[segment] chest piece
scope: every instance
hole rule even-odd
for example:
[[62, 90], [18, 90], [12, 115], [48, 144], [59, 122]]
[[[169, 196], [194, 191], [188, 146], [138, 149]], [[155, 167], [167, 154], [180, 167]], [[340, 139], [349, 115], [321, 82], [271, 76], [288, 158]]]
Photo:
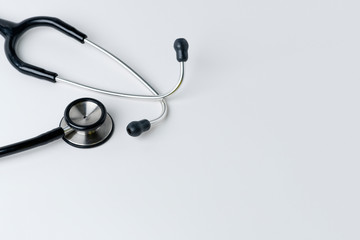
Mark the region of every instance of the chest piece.
[[69, 104], [65, 110], [64, 116], [60, 122], [60, 126], [65, 130], [65, 134], [63, 138], [67, 143], [73, 146], [81, 148], [89, 148], [98, 146], [107, 141], [111, 136], [113, 131], [114, 125], [113, 121], [111, 117], [107, 112], [105, 107], [102, 103], [97, 100], [90, 98], [82, 98], [76, 100]]

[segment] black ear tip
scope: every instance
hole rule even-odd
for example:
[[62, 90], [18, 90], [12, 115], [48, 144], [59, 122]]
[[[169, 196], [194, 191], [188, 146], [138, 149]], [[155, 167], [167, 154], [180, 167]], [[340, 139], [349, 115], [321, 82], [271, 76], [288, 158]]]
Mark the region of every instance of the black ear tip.
[[151, 124], [148, 120], [144, 119], [145, 120], [138, 121], [134, 121], [130, 123], [129, 123], [126, 129], [129, 135], [135, 137], [139, 136], [144, 132], [149, 130], [151, 126]]
[[188, 59], [188, 51], [189, 45], [186, 39], [182, 38], [179, 38], [175, 40], [174, 44], [174, 48], [176, 52], [178, 62], [186, 62]]
[[175, 40], [174, 45], [175, 50], [188, 50], [189, 46], [189, 45], [186, 39], [184, 38], [179, 38]]

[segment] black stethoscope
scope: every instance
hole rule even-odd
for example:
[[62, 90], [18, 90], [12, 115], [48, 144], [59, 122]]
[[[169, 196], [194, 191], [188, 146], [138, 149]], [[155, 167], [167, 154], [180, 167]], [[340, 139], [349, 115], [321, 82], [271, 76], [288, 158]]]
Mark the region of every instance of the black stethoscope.
[[[109, 95], [133, 99], [150, 100], [156, 100], [160, 101], [162, 108], [162, 112], [157, 118], [150, 120], [145, 119], [129, 123], [126, 129], [129, 135], [135, 137], [148, 130], [166, 117], [168, 108], [165, 98], [176, 92], [184, 80], [184, 64], [188, 58], [188, 42], [183, 38], [177, 39], [174, 43], [177, 60], [180, 64], [180, 75], [177, 83], [173, 89], [165, 94], [160, 94], [142, 77], [138, 73], [117, 57], [103, 48], [89, 40], [86, 35], [59, 19], [51, 17], [34, 17], [25, 20], [19, 23], [14, 23], [6, 20], [0, 19], [0, 33], [5, 39], [5, 53], [10, 63], [19, 71], [24, 74], [55, 83], [65, 83], [85, 89]], [[31, 28], [45, 26], [54, 28], [80, 42], [91, 46], [103, 53], [122, 66], [149, 90], [152, 95], [146, 95], [130, 94], [110, 91], [93, 87], [73, 81], [59, 77], [58, 74], [24, 62], [17, 55], [16, 51], [17, 43], [21, 36]], [[104, 105], [95, 99], [87, 98], [82, 98], [73, 102], [66, 108], [63, 120], [61, 122], [60, 127], [32, 139], [10, 145], [0, 148], [0, 157], [35, 147], [62, 137], [65, 141], [74, 146], [84, 148], [94, 147], [106, 141], [111, 135], [114, 124], [110, 116], [106, 111]], [[93, 109], [89, 115], [86, 110]]]

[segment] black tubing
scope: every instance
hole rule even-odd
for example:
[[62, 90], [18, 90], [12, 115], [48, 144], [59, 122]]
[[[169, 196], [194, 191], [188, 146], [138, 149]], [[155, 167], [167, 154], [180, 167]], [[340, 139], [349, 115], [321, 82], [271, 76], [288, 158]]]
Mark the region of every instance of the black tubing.
[[13, 154], [17, 153], [37, 147], [48, 143], [63, 137], [64, 133], [64, 130], [60, 127], [59, 127], [52, 130], [33, 138], [16, 143], [2, 147], [0, 149], [0, 158], [3, 157]]
[[6, 20], [0, 19], [0, 33], [5, 39], [5, 52], [8, 59], [13, 66], [20, 72], [25, 74], [52, 82], [56, 82], [55, 78], [56, 78], [58, 74], [29, 64], [24, 62], [17, 56], [16, 50], [16, 45], [20, 37], [28, 30], [35, 27], [45, 26], [54, 28], [67, 35], [73, 38], [82, 43], [88, 37], [73, 27], [64, 22], [59, 19], [51, 17], [34, 17], [25, 20], [19, 23], [14, 23]]

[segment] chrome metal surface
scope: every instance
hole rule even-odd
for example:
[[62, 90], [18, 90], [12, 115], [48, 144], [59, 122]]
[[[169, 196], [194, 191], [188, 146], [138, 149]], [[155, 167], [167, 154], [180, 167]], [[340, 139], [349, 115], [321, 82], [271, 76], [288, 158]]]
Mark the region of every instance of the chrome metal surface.
[[71, 121], [77, 125], [82, 126], [89, 126], [99, 121], [102, 115], [102, 111], [101, 109], [96, 103], [88, 101], [83, 101], [85, 102], [80, 102], [76, 104], [70, 109], [69, 114]]
[[97, 146], [103, 143], [110, 138], [111, 134], [112, 134], [114, 125], [111, 117], [108, 113], [105, 120], [105, 121], [101, 126], [96, 129], [89, 131], [81, 131], [75, 130], [69, 131], [71, 130], [65, 131], [65, 129], [69, 128], [64, 118], [61, 120], [60, 127], [64, 128], [65, 133], [64, 137], [63, 138], [66, 142], [73, 146], [81, 148], [89, 148]]
[[67, 126], [63, 128], [64, 132], [65, 135], [70, 133], [71, 132], [75, 130], [71, 128], [72, 127]]
[[118, 92], [110, 91], [98, 88], [92, 87], [91, 86], [79, 83], [73, 81], [58, 77], [56, 77], [56, 81], [57, 81], [65, 83], [89, 90], [100, 93], [114, 96], [127, 98], [145, 100], [161, 100], [171, 95], [178, 90], [182, 83], [184, 78], [184, 62], [180, 62], [180, 76], [178, 81], [175, 87], [169, 92], [165, 94], [159, 95], [153, 95], [155, 96], [147, 95], [127, 94]]

